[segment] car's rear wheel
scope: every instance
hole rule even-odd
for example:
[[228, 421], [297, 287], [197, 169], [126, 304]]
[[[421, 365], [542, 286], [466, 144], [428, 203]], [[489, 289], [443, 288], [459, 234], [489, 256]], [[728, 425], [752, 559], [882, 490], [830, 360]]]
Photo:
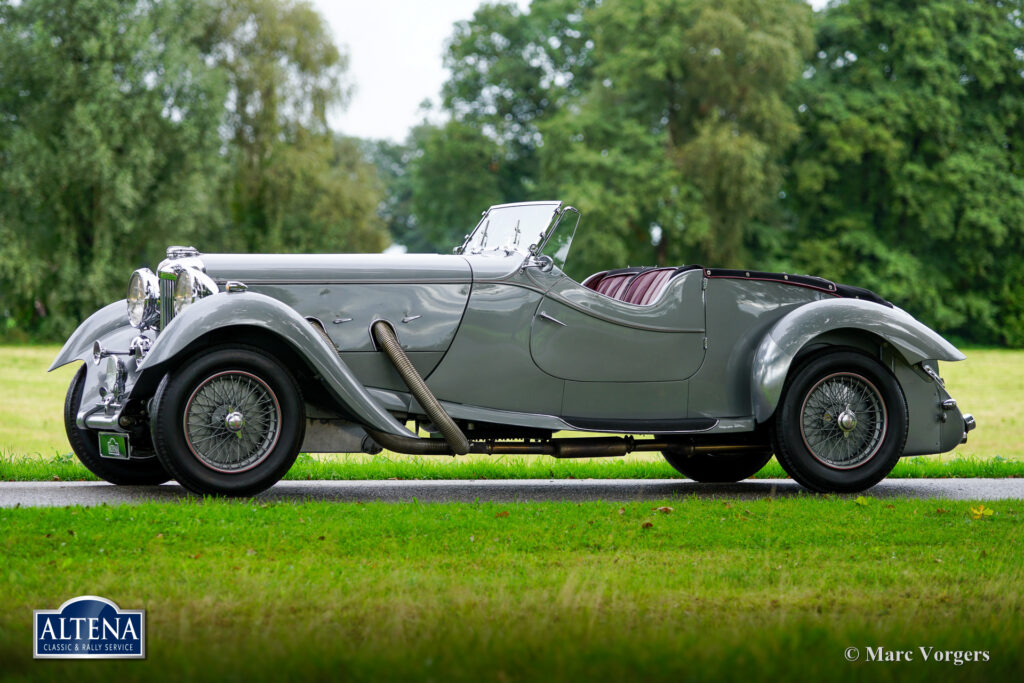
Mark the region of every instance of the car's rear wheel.
[[686, 477], [702, 483], [734, 483], [750, 477], [760, 470], [773, 456], [770, 450], [761, 451], [743, 452], [739, 451], [710, 454], [698, 454], [688, 455], [682, 452], [668, 451], [662, 452], [663, 456], [670, 465]]
[[233, 496], [253, 495], [274, 485], [293, 464], [303, 440], [305, 427], [304, 405], [299, 386], [290, 372], [275, 359], [254, 348], [233, 346], [214, 348], [165, 376], [157, 390], [153, 404], [151, 425], [157, 456], [171, 474], [185, 487], [197, 493]]
[[788, 378], [773, 424], [773, 439], [776, 455], [781, 465], [792, 478], [805, 487], [820, 492], [858, 492], [873, 486], [890, 473], [904, 450], [908, 426], [907, 406], [901, 388], [892, 373], [875, 359], [858, 352], [841, 350], [822, 353], [803, 362]]
[[133, 457], [128, 460], [104, 458], [100, 456], [97, 430], [78, 428], [76, 421], [81, 406], [87, 369], [84, 364], [74, 376], [68, 390], [64, 406], [64, 422], [67, 435], [74, 453], [87, 469], [101, 479], [117, 485], [155, 485], [163, 483], [171, 478], [155, 456], [141, 458]]

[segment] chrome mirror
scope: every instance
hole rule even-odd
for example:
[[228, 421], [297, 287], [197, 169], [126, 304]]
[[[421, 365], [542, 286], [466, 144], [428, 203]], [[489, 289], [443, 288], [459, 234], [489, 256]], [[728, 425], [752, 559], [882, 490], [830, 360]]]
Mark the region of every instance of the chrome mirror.
[[537, 268], [542, 272], [546, 273], [552, 271], [554, 264], [554, 260], [549, 256], [542, 254], [537, 255], [531, 255], [526, 258], [523, 263], [522, 267], [523, 271], [527, 268]]

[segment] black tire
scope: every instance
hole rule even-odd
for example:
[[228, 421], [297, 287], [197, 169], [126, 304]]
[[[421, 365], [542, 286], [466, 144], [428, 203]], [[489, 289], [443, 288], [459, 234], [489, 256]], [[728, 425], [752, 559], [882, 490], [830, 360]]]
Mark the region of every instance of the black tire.
[[170, 476], [155, 457], [124, 460], [102, 458], [99, 453], [98, 434], [96, 430], [78, 428], [76, 421], [82, 399], [87, 368], [83, 364], [69, 386], [64, 406], [64, 422], [67, 435], [74, 453], [86, 468], [98, 477], [113, 484], [122, 485], [157, 485], [169, 480]]
[[[154, 446], [159, 460], [181, 485], [195, 493], [230, 496], [251, 496], [275, 485], [294, 463], [304, 437], [305, 423], [304, 404], [299, 386], [291, 373], [276, 360], [254, 347], [235, 345], [213, 348], [166, 375], [157, 389], [151, 409], [151, 427]], [[229, 419], [231, 414], [239, 416], [233, 421]]]
[[661, 454], [671, 466], [686, 477], [701, 483], [734, 483], [750, 477], [760, 470], [772, 457], [771, 450], [747, 452], [727, 452], [711, 454], [701, 454], [687, 455], [681, 452], [666, 451]]
[[906, 443], [908, 420], [906, 401], [897, 380], [889, 370], [872, 357], [855, 351], [833, 350], [816, 355], [801, 363], [787, 379], [779, 406], [774, 417], [772, 436], [776, 456], [780, 464], [791, 477], [806, 488], [820, 492], [848, 493], [862, 491], [874, 485], [889, 474], [902, 454]]

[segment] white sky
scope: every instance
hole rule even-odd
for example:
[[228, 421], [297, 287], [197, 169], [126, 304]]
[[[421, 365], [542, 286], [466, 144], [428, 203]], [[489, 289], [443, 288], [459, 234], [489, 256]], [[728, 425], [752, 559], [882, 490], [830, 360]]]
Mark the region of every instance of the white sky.
[[[420, 120], [419, 104], [428, 98], [438, 105], [441, 86], [448, 75], [442, 64], [443, 50], [457, 20], [470, 19], [482, 0], [312, 0], [312, 4], [328, 21], [333, 31], [336, 43], [346, 49], [349, 57], [348, 78], [356, 89], [347, 109], [331, 116], [332, 128], [344, 134], [367, 138], [387, 138], [397, 142], [404, 139], [408, 130]], [[519, 0], [520, 6], [528, 7], [528, 0]]]
[[[334, 113], [330, 118], [332, 127], [340, 133], [365, 138], [386, 138], [398, 142], [404, 139], [409, 129], [420, 121], [419, 104], [429, 97], [437, 106], [441, 87], [448, 74], [441, 63], [446, 41], [451, 35], [454, 22], [471, 18], [482, 0], [311, 0], [312, 4], [328, 20], [336, 41], [349, 55], [348, 79], [356, 89], [346, 110]], [[817, 10], [826, 4], [826, 0], [809, 0]], [[529, 0], [515, 0], [522, 9], [529, 7]]]

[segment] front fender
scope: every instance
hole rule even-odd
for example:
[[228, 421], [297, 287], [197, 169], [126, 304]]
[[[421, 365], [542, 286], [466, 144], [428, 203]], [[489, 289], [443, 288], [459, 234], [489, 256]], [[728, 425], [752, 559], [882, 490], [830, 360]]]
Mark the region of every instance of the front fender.
[[157, 338], [145, 360], [144, 371], [171, 360], [191, 344], [211, 332], [229, 326], [257, 327], [272, 332], [287, 342], [323, 379], [326, 386], [336, 399], [369, 427], [386, 433], [404, 437], [415, 436], [372, 398], [347, 366], [308, 321], [290, 307], [276, 299], [253, 292], [215, 294], [199, 300], [189, 306], [172, 320]]
[[91, 349], [94, 342], [104, 338], [118, 329], [131, 327], [128, 320], [126, 300], [122, 299], [108, 305], [94, 313], [77, 327], [61, 349], [48, 371], [52, 371], [73, 361], [86, 358], [86, 354], [91, 355]]
[[890, 343], [911, 366], [926, 360], [958, 361], [966, 359], [964, 355], [945, 339], [900, 308], [890, 308], [859, 299], [826, 299], [804, 305], [778, 320], [765, 336], [754, 354], [752, 366], [752, 397], [755, 419], [759, 422], [765, 422], [774, 411], [780, 399], [787, 374], [794, 359], [803, 348], [816, 337], [827, 332], [846, 329], [872, 333]]

